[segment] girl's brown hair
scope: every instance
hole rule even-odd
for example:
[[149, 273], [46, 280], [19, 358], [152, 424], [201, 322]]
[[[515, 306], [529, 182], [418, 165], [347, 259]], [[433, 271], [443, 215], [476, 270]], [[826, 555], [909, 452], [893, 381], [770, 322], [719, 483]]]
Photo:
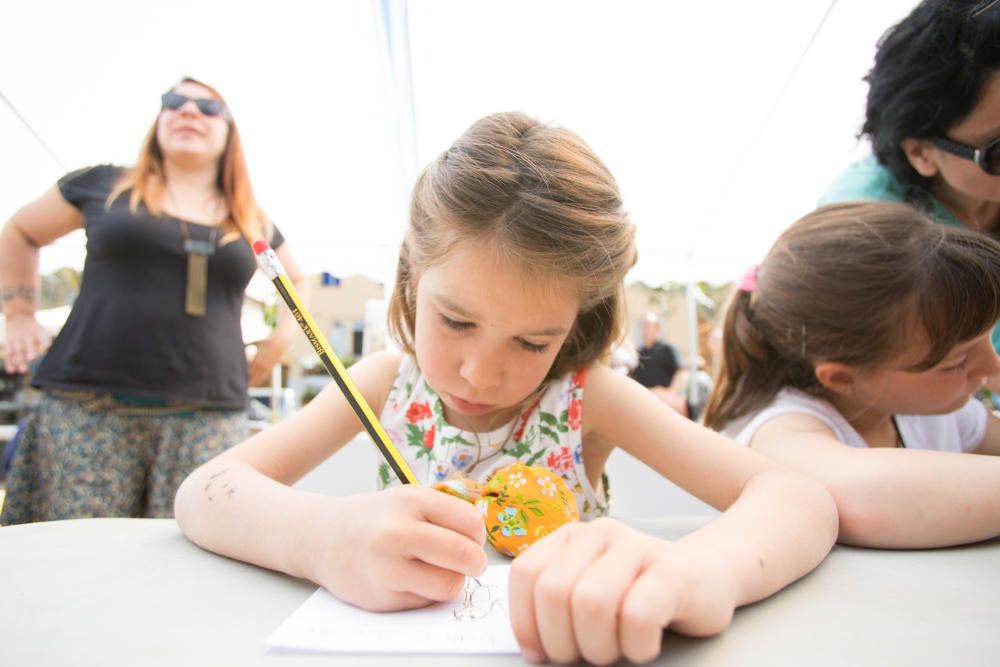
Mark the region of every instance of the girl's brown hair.
[[1000, 243], [979, 232], [935, 223], [907, 203], [864, 202], [824, 206], [800, 219], [779, 237], [758, 269], [755, 289], [735, 292], [724, 321], [722, 366], [706, 410], [705, 424], [719, 431], [730, 422], [767, 404], [781, 388], [789, 387], [822, 396], [827, 393], [814, 374], [815, 364], [830, 360], [873, 370], [900, 356], [901, 350], [912, 341], [925, 341], [929, 346], [923, 359], [909, 370], [922, 371], [937, 365], [954, 346], [984, 333], [1000, 319]]
[[487, 241], [503, 258], [529, 273], [566, 279], [579, 290], [581, 305], [575, 324], [550, 369], [547, 380], [588, 365], [605, 354], [624, 331], [624, 276], [636, 260], [633, 227], [624, 211], [617, 183], [605, 165], [576, 134], [561, 128], [549, 126], [518, 112], [493, 114], [476, 122], [445, 152], [428, 165], [417, 179], [412, 196], [409, 228], [400, 252], [395, 288], [389, 303], [389, 330], [403, 350], [413, 355], [416, 279], [419, 272], [444, 260], [464, 241]]
[[[229, 126], [227, 145], [220, 159], [216, 187], [225, 200], [230, 213], [231, 222], [247, 240], [271, 237], [271, 223], [257, 204], [254, 196], [239, 133], [226, 104], [226, 116]], [[141, 201], [153, 215], [158, 215], [162, 210], [166, 184], [162, 152], [157, 139], [158, 115], [147, 133], [134, 166], [126, 170], [115, 185], [107, 200], [109, 205], [120, 195], [129, 190], [129, 208], [135, 213]], [[204, 88], [225, 105], [225, 100], [217, 90], [201, 81], [186, 77], [176, 84], [171, 90], [183, 83], [193, 83]]]

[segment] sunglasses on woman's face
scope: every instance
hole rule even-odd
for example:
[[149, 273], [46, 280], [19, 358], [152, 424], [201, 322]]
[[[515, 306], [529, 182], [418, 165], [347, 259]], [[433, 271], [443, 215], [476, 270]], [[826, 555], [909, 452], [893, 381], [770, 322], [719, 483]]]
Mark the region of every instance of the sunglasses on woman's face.
[[986, 173], [992, 175], [1000, 175], [1000, 137], [994, 140], [981, 149], [970, 146], [944, 138], [936, 137], [929, 140], [937, 147], [949, 153], [975, 162]]
[[225, 104], [219, 100], [211, 98], [192, 98], [173, 91], [169, 91], [161, 95], [162, 109], [176, 110], [180, 108], [189, 101], [193, 101], [202, 114], [209, 117], [213, 117], [226, 114], [226, 109]]

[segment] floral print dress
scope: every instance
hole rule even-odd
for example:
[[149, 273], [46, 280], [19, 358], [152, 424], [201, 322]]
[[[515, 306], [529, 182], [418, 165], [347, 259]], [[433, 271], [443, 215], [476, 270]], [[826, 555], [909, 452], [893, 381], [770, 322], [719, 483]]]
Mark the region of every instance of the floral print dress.
[[[430, 486], [458, 476], [469, 477], [484, 485], [494, 471], [518, 461], [530, 466], [544, 466], [561, 477], [575, 496], [581, 521], [608, 515], [609, 499], [607, 477], [603, 474], [599, 490], [593, 488], [584, 472], [581, 432], [583, 392], [586, 380], [586, 369], [567, 374], [553, 381], [539, 400], [510, 422], [488, 433], [476, 433], [462, 430], [446, 422], [443, 413], [443, 405], [438, 395], [424, 379], [412, 356], [405, 356], [380, 416], [383, 427], [421, 483]], [[399, 483], [385, 462], [379, 461], [379, 489]]]

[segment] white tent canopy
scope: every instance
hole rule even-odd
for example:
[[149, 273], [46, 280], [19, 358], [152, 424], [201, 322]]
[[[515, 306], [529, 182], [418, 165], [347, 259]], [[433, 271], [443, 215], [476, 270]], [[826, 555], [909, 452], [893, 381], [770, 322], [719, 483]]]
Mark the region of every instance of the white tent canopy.
[[[67, 169], [101, 162], [130, 163], [158, 109], [158, 95], [184, 74], [202, 78], [226, 94], [242, 133], [258, 198], [282, 229], [306, 270], [364, 274], [390, 283], [405, 215], [405, 187], [412, 174], [398, 142], [401, 113], [413, 123], [417, 165], [424, 165], [477, 118], [493, 111], [518, 109], [571, 128], [583, 136], [617, 175], [637, 230], [641, 258], [631, 277], [653, 284], [694, 279], [727, 282], [760, 257], [781, 230], [812, 207], [823, 188], [862, 149], [854, 139], [861, 121], [866, 86], [862, 83], [880, 33], [910, 10], [916, 0], [775, 0], [698, 3], [558, 0], [368, 2], [248, 1], [0, 0], [0, 91], [10, 106], [0, 105], [0, 216], [3, 220], [54, 182]], [[375, 7], [408, 17], [409, 57], [398, 52], [400, 35], [393, 35], [397, 69], [388, 68]], [[75, 234], [43, 252], [43, 270], [82, 263], [83, 236]], [[407, 60], [412, 74], [412, 97], [386, 84]], [[413, 114], [399, 106], [412, 98]]]

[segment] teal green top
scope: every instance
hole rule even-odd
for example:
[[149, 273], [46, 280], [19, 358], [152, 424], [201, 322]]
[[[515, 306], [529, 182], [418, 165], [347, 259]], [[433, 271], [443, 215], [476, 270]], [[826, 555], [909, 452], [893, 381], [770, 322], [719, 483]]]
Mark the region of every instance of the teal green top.
[[[830, 187], [824, 192], [819, 201], [819, 205], [845, 201], [868, 200], [907, 202], [912, 200], [908, 196], [912, 187], [901, 181], [884, 166], [878, 162], [876, 156], [870, 155], [855, 163], [839, 175]], [[927, 212], [940, 222], [956, 226], [962, 226], [953, 213], [932, 196], [927, 196], [926, 201], [930, 208]]]
[[[819, 206], [842, 201], [872, 200], [905, 202], [910, 200], [908, 195], [912, 186], [902, 182], [884, 166], [878, 162], [875, 156], [870, 155], [855, 163], [839, 175], [833, 183], [820, 197]], [[939, 222], [950, 225], [962, 226], [954, 214], [931, 195], [921, 201], [926, 203], [924, 209]], [[992, 340], [994, 348], [1000, 353], [1000, 323], [993, 329]]]

